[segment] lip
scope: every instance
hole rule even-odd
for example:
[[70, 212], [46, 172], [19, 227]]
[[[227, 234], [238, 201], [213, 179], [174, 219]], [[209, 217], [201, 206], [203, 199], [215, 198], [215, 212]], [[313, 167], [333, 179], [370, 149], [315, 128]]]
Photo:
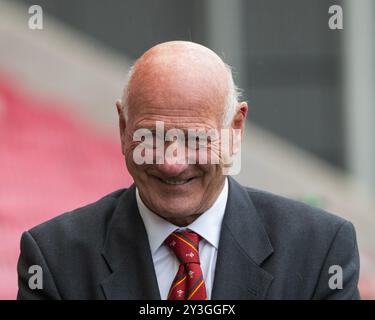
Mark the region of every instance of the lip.
[[183, 190], [189, 188], [190, 188], [191, 184], [195, 183], [195, 182], [199, 177], [197, 176], [189, 178], [187, 180], [185, 183], [175, 184], [165, 182], [163, 179], [156, 176], [150, 176], [158, 183], [156, 184], [163, 186], [161, 187], [175, 190]]

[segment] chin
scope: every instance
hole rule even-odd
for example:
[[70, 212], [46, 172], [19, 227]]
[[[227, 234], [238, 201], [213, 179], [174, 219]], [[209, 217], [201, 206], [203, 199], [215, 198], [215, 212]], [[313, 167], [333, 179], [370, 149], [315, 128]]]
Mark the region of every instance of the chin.
[[169, 218], [182, 218], [197, 214], [196, 210], [197, 211], [195, 206], [189, 206], [183, 205], [180, 200], [176, 205], [169, 203], [165, 206], [161, 206], [158, 208], [158, 212], [161, 212], [163, 217], [168, 219]]

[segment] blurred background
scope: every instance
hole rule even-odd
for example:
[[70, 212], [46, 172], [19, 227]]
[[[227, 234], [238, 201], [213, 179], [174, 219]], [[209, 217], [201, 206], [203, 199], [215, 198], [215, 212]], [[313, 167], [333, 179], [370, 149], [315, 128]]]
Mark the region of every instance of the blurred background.
[[[126, 171], [119, 144], [115, 100], [120, 97], [129, 65], [146, 50], [157, 43], [170, 40], [190, 40], [210, 47], [233, 67], [235, 79], [250, 107], [246, 138], [242, 150], [242, 171], [235, 179], [246, 185], [284, 195], [325, 209], [352, 221], [356, 228], [361, 258], [360, 290], [364, 299], [375, 299], [375, 11], [375, 0], [230, 0], [136, 0], [107, 1], [71, 0], [57, 1], [0, 0], [0, 299], [15, 299], [17, 290], [16, 264], [19, 253], [19, 241], [22, 232], [63, 212], [89, 203], [116, 189], [131, 185], [132, 179]], [[341, 5], [343, 12], [343, 29], [330, 30], [328, 21], [331, 16], [328, 12], [330, 5]], [[40, 5], [43, 11], [43, 29], [29, 29], [30, 5]]]

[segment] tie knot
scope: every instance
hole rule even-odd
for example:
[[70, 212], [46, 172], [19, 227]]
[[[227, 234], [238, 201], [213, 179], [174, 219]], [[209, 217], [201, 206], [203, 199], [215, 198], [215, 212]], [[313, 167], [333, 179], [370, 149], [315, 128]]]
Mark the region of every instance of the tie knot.
[[200, 236], [194, 232], [189, 230], [185, 230], [183, 231], [176, 231], [169, 235], [165, 242], [168, 247], [172, 250], [180, 262], [184, 264], [189, 263], [200, 263], [199, 258], [199, 246]]

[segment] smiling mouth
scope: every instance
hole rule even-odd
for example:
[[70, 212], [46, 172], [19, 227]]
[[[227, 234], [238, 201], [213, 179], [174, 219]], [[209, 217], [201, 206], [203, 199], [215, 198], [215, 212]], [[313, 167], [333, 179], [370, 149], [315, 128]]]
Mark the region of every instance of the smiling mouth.
[[181, 180], [183, 179], [165, 179], [157, 177], [156, 177], [158, 180], [166, 184], [171, 185], [182, 185], [191, 182], [194, 178], [194, 177], [187, 179]]

